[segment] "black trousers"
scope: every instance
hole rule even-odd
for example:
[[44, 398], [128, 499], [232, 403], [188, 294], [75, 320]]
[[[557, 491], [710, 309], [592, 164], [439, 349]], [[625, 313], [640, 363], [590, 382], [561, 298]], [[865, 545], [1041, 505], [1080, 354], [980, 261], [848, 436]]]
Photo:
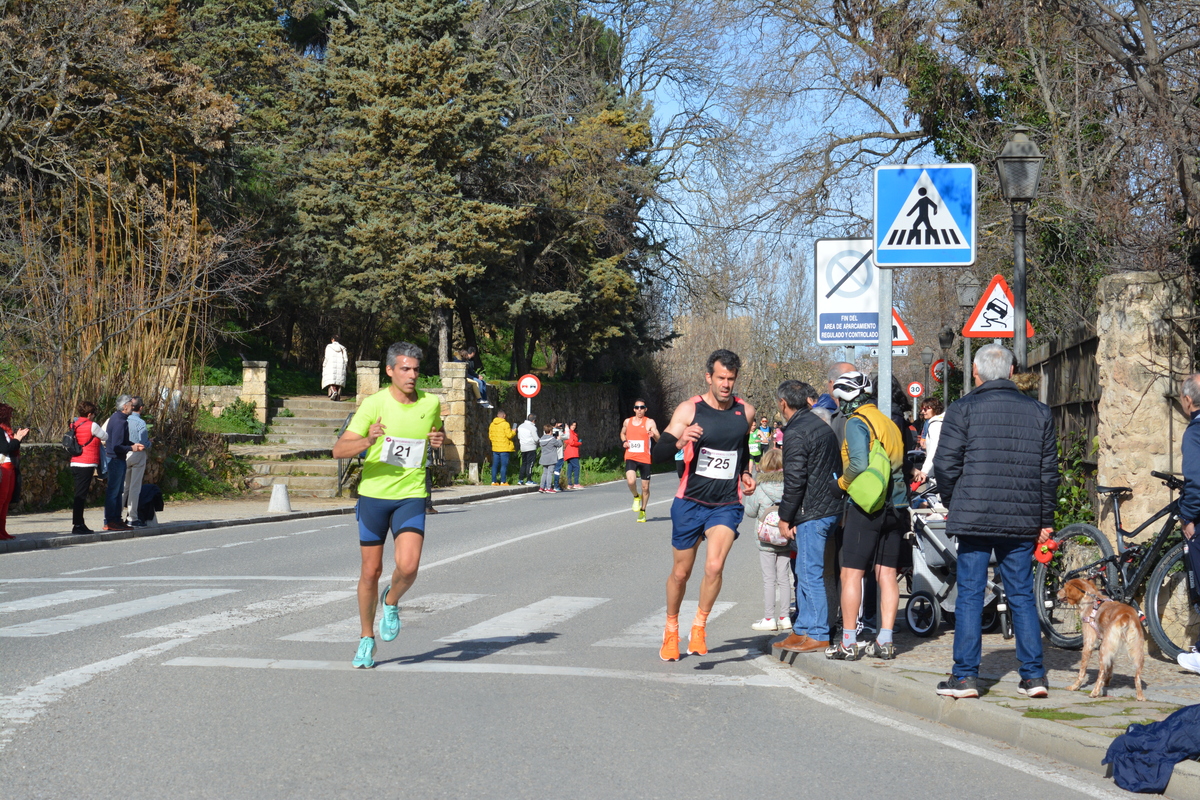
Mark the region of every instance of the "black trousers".
[[532, 471], [537, 454], [537, 450], [523, 451], [521, 453], [521, 464], [520, 468], [519, 481], [523, 482], [531, 480]]
[[85, 525], [83, 513], [92, 481], [96, 471], [96, 467], [87, 467], [71, 466], [70, 471], [74, 480], [73, 526], [81, 526]]

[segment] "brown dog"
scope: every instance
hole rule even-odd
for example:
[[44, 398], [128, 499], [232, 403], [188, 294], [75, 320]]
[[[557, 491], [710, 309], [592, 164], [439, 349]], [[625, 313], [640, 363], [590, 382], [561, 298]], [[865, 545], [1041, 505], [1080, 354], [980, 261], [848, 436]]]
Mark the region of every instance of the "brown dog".
[[1085, 683], [1087, 667], [1092, 650], [1098, 646], [1100, 663], [1096, 682], [1090, 696], [1096, 698], [1104, 695], [1104, 688], [1111, 680], [1113, 665], [1119, 647], [1123, 643], [1135, 666], [1135, 684], [1137, 701], [1144, 701], [1142, 675], [1145, 651], [1145, 640], [1138, 613], [1132, 606], [1106, 598], [1089, 580], [1076, 578], [1068, 581], [1057, 593], [1058, 599], [1079, 608], [1082, 622], [1083, 644], [1082, 660], [1077, 679], [1067, 690], [1074, 691]]

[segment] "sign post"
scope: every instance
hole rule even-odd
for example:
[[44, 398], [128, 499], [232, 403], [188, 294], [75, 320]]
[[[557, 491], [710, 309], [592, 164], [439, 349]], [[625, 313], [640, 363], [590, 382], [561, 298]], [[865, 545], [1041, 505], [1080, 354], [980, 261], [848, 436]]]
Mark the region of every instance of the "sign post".
[[536, 375], [530, 374], [525, 374], [518, 380], [517, 387], [518, 393], [527, 399], [527, 407], [526, 418], [531, 412], [531, 400], [540, 393], [541, 385], [540, 381]]

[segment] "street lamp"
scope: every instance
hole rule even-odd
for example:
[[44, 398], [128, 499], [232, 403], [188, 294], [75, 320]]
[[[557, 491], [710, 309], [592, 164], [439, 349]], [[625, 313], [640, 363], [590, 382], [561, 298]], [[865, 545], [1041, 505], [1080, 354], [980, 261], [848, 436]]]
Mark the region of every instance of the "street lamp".
[[943, 367], [942, 379], [943, 387], [943, 404], [948, 407], [950, 403], [949, 393], [950, 373], [948, 357], [950, 348], [952, 347], [955, 334], [952, 326], [946, 325], [940, 331], [938, 337], [938, 341], [942, 351]]
[[1033, 141], [1026, 135], [1029, 129], [1023, 126], [1015, 126], [1013, 137], [1005, 146], [995, 162], [1001, 193], [1012, 209], [1014, 238], [1014, 346], [1018, 370], [1023, 371], [1027, 364], [1026, 307], [1026, 266], [1025, 262], [1026, 220], [1028, 205], [1036, 198], [1044, 156]]
[[[972, 271], [965, 271], [957, 278], [955, 286], [959, 305], [966, 317], [978, 301], [982, 284]], [[963, 340], [964, 357], [963, 362], [963, 370], [964, 378], [960, 397], [968, 393], [967, 367], [971, 365], [971, 338], [964, 335]]]

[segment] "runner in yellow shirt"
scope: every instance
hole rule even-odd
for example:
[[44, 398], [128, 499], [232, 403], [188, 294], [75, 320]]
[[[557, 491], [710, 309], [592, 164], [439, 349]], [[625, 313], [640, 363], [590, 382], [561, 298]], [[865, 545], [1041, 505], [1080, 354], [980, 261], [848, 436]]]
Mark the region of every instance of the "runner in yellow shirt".
[[408, 342], [398, 342], [388, 348], [385, 368], [392, 384], [364, 400], [333, 449], [334, 458], [354, 458], [365, 451], [356, 510], [362, 565], [357, 589], [362, 636], [352, 665], [358, 668], [373, 668], [375, 604], [382, 568], [383, 550], [390, 530], [395, 539], [395, 567], [389, 584], [377, 595], [384, 608], [379, 632], [384, 641], [394, 641], [399, 631], [398, 601], [416, 580], [424, 540], [427, 491], [425, 481], [427, 447], [439, 448], [444, 440], [439, 399], [416, 388], [422, 351]]

